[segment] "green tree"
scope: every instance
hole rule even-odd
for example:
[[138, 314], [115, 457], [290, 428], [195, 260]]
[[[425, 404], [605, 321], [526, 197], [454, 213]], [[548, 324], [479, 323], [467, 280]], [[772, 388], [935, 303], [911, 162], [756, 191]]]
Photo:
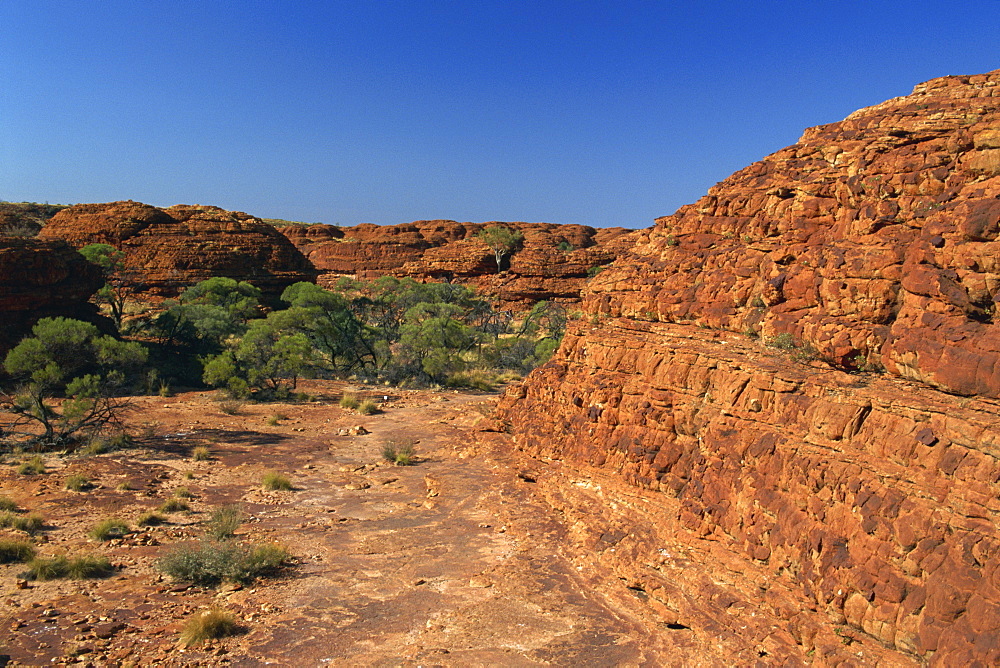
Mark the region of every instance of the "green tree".
[[123, 342], [101, 334], [93, 324], [60, 317], [42, 319], [34, 327], [31, 336], [24, 339], [6, 355], [4, 366], [6, 371], [20, 386], [14, 392], [6, 394], [3, 409], [17, 416], [9, 433], [14, 439], [35, 449], [71, 446], [78, 436], [99, 433], [111, 426], [119, 426], [127, 402], [119, 396], [137, 376], [147, 357], [146, 351], [140, 344]]
[[462, 370], [467, 366], [461, 354], [471, 349], [478, 340], [474, 329], [461, 321], [462, 311], [458, 306], [451, 304], [435, 304], [421, 303], [407, 311], [404, 324], [401, 328], [398, 347], [402, 364], [414, 367], [433, 380], [441, 381], [450, 373]]
[[330, 367], [334, 371], [349, 372], [377, 365], [377, 356], [373, 345], [378, 333], [363, 324], [351, 309], [351, 304], [344, 296], [330, 292], [312, 283], [300, 282], [286, 288], [281, 297], [282, 301], [291, 305], [288, 310], [272, 313], [276, 325], [285, 330], [299, 331], [305, 334], [313, 345], [326, 356]]
[[260, 291], [251, 284], [224, 277], [214, 277], [185, 289], [177, 300], [166, 303], [166, 310], [158, 316], [154, 323], [154, 330], [165, 341], [190, 347], [201, 353], [218, 352], [227, 338], [245, 330], [249, 320], [259, 313]]
[[315, 366], [314, 349], [304, 333], [288, 333], [280, 327], [281, 311], [269, 315], [267, 319], [253, 321], [240, 339], [232, 343], [230, 349], [208, 360], [205, 365], [203, 379], [209, 385], [224, 388], [237, 397], [283, 398], [296, 388], [298, 379], [309, 372]]
[[106, 304], [111, 312], [111, 316], [117, 330], [120, 332], [126, 304], [135, 296], [139, 286], [132, 273], [127, 270], [125, 264], [125, 253], [107, 244], [94, 243], [83, 247], [79, 251], [88, 261], [100, 267], [104, 275], [105, 283], [95, 295], [98, 304]]
[[504, 226], [493, 225], [485, 228], [477, 233], [476, 237], [488, 246], [495, 256], [498, 273], [502, 273], [503, 260], [513, 252], [523, 239], [523, 233]]

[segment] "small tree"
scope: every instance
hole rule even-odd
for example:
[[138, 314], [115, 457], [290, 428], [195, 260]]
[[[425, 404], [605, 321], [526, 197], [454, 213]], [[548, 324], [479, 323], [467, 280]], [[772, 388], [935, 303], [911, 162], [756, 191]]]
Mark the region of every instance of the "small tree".
[[[24, 339], [5, 357], [4, 368], [21, 386], [12, 393], [5, 394], [2, 409], [17, 416], [9, 434], [37, 450], [69, 446], [81, 434], [99, 433], [110, 425], [119, 425], [126, 402], [118, 397], [129, 381], [135, 377], [146, 360], [146, 350], [138, 343], [128, 343], [100, 334], [95, 325], [66, 318], [47, 318], [39, 321], [32, 330], [32, 336]], [[20, 430], [34, 424], [34, 429]]]
[[476, 237], [488, 246], [494, 253], [497, 265], [498, 273], [501, 273], [503, 259], [512, 253], [518, 245], [523, 239], [523, 233], [504, 226], [498, 226], [494, 225], [485, 228], [478, 233]]
[[126, 303], [132, 299], [138, 290], [138, 284], [131, 272], [126, 269], [124, 253], [107, 244], [94, 243], [83, 247], [79, 251], [88, 261], [100, 267], [104, 275], [105, 284], [95, 295], [96, 302], [108, 305], [117, 330], [120, 332]]

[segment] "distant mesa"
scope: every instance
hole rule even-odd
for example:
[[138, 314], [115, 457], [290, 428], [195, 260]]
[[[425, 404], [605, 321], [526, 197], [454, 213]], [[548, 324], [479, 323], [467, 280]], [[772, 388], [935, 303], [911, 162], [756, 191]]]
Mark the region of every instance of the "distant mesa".
[[175, 296], [185, 287], [215, 276], [223, 276], [251, 282], [273, 299], [287, 286], [300, 281], [314, 281], [317, 273], [305, 257], [275, 228], [246, 213], [227, 211], [218, 207], [178, 205], [163, 209], [132, 201], [100, 204], [81, 204], [68, 207], [52, 217], [38, 236], [44, 239], [61, 239], [78, 248], [91, 243], [106, 243], [122, 250], [126, 256], [126, 268], [138, 275], [146, 293], [157, 296]]

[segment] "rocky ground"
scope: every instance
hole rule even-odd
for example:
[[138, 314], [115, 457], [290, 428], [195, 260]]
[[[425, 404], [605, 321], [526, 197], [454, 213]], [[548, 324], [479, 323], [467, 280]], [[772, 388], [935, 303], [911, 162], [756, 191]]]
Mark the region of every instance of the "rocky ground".
[[[47, 457], [47, 474], [24, 476], [9, 465], [0, 468], [0, 492], [46, 520], [36, 539], [39, 555], [96, 553], [108, 556], [117, 570], [105, 579], [19, 582], [23, 564], [0, 566], [0, 644], [13, 665], [377, 665], [663, 665], [684, 645], [685, 629], [670, 630], [642, 604], [640, 595], [571, 554], [566, 526], [535, 490], [534, 478], [477, 439], [491, 428], [494, 396], [356, 387], [382, 404], [382, 412], [365, 417], [336, 405], [343, 386], [316, 382], [306, 388], [317, 400], [309, 403], [247, 405], [234, 417], [221, 412], [210, 392], [140, 398], [132, 421], [149, 425], [140, 448], [87, 457]], [[199, 588], [171, 581], [154, 569], [154, 560], [173, 545], [199, 538], [209, 510], [238, 501], [248, 517], [237, 535], [249, 541], [281, 543], [290, 549], [295, 562], [277, 576], [243, 587]], [[169, 524], [139, 530], [121, 539], [99, 544], [86, 535], [99, 519], [118, 516], [133, 525], [142, 512], [155, 509], [181, 486], [192, 492], [191, 511], [168, 514]], [[178, 645], [178, 632], [193, 612], [213, 605], [234, 613], [243, 628], [239, 635], [187, 650]], [[390, 466], [381, 460], [385, 442], [414, 442], [418, 458], [414, 466]], [[268, 469], [283, 472], [293, 480], [294, 491], [262, 492], [259, 479]], [[84, 493], [64, 490], [64, 479], [77, 472], [97, 485]], [[196, 446], [210, 447], [211, 460], [194, 462], [190, 453]], [[279, 413], [288, 417], [271, 426], [268, 418]], [[350, 435], [358, 425], [371, 433]]]

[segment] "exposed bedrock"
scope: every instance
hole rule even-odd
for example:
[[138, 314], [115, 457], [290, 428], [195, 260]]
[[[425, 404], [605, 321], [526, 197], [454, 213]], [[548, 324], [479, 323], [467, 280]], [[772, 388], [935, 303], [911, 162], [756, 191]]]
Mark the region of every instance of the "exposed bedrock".
[[226, 211], [218, 207], [178, 205], [163, 209], [132, 201], [101, 204], [82, 204], [69, 207], [56, 214], [41, 231], [40, 237], [64, 239], [77, 248], [92, 243], [106, 243], [124, 251], [127, 270], [136, 276], [144, 291], [152, 295], [175, 296], [185, 287], [215, 276], [223, 276], [253, 283], [272, 299], [291, 283], [315, 280], [316, 272], [302, 254], [275, 228], [248, 214]]
[[898, 650], [943, 665], [1000, 664], [1000, 535], [995, 524], [1000, 510], [1000, 425], [1000, 330], [993, 320], [1000, 293], [1000, 88], [999, 71], [984, 75], [936, 79], [916, 87], [913, 94], [855, 112], [842, 122], [807, 130], [800, 141], [735, 174], [641, 235], [635, 247], [590, 282], [584, 293], [585, 317], [573, 324], [557, 356], [504, 398], [500, 410], [521, 448], [534, 455], [609, 470], [625, 482], [675, 498], [677, 511], [660, 519], [685, 526], [692, 536], [724, 540], [747, 559], [793, 579], [834, 624], [847, 623]]
[[[447, 220], [434, 220], [387, 226], [365, 224], [352, 227], [322, 225], [282, 227], [281, 231], [303, 252], [321, 273], [319, 283], [329, 285], [344, 275], [367, 280], [387, 275], [425, 280], [448, 280], [470, 285], [511, 305], [527, 305], [541, 300], [578, 301], [580, 292], [590, 273], [614, 260], [622, 251], [630, 246], [635, 233], [623, 228], [597, 229], [583, 225], [536, 223], [463, 223]], [[475, 235], [490, 225], [504, 226], [522, 232], [523, 240], [504, 264], [504, 273], [498, 273], [494, 253]]]

